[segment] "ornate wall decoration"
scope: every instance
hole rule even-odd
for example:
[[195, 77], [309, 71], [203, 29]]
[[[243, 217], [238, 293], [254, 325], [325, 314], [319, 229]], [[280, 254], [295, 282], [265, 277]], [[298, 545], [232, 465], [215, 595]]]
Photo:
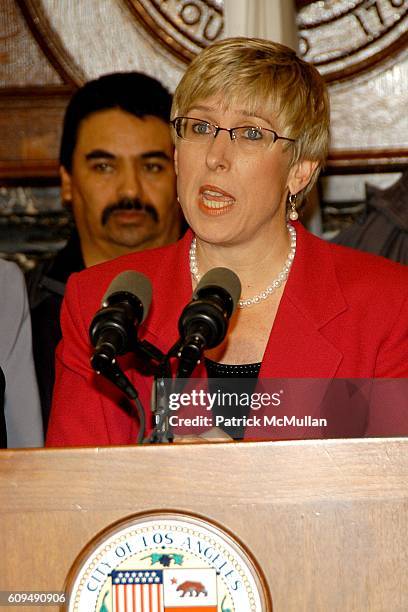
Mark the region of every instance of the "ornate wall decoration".
[[343, 79], [369, 68], [391, 54], [397, 52], [406, 47], [408, 40], [408, 0], [334, 0], [306, 2], [300, 0], [298, 16], [299, 44], [304, 59], [316, 65], [328, 81]]
[[39, 48], [24, 18], [14, 0], [3, 0], [0, 6], [0, 87], [7, 87], [12, 83], [14, 87], [35, 86], [47, 84], [52, 85], [62, 85], [63, 81]]
[[126, 0], [134, 13], [149, 30], [172, 52], [183, 60], [188, 62], [203, 48], [208, 44], [219, 38], [223, 30], [223, 0]]
[[84, 82], [85, 78], [84, 74], [81, 68], [75, 61], [72, 56], [67, 53], [58, 33], [54, 30], [45, 10], [41, 3], [35, 0], [15, 0], [33, 36], [36, 40], [39, 48], [58, 73], [64, 83], [72, 86], [76, 86]]
[[408, 81], [408, 48], [397, 56], [376, 66], [369, 71], [343, 81], [330, 84], [331, 115], [332, 127], [331, 148], [330, 152], [331, 164], [351, 168], [355, 165], [364, 166], [376, 165], [389, 166], [400, 169], [408, 163], [408, 134], [406, 109], [408, 105], [408, 91], [406, 85]]
[[[56, 164], [50, 164], [58, 147], [58, 123], [63, 106], [73, 86], [104, 73], [119, 70], [138, 70], [156, 77], [173, 91], [188, 62], [205, 46], [223, 35], [223, 18], [224, 0], [112, 0], [105, 2], [90, 0], [59, 4], [52, 0], [5, 0], [9, 11], [12, 6], [20, 8], [21, 13], [15, 12], [17, 25], [24, 24], [33, 46], [37, 40], [36, 53], [43, 52], [44, 74], [44, 87], [36, 92], [36, 105], [26, 96], [20, 100], [0, 96], [0, 113], [19, 108], [23, 111], [12, 110], [23, 129], [15, 129], [20, 139], [0, 150], [0, 172], [4, 177], [19, 171], [16, 164], [22, 162], [25, 175], [56, 174]], [[329, 161], [331, 167], [342, 166], [392, 163], [395, 167], [407, 163], [408, 155], [402, 121], [408, 101], [401, 85], [407, 77], [408, 0], [297, 0], [300, 50], [306, 60], [314, 62], [329, 82], [332, 105], [332, 144]], [[33, 135], [35, 146], [30, 145], [26, 119], [27, 113], [35, 115], [32, 125], [37, 133], [42, 121], [51, 111], [50, 102], [56, 100], [58, 111], [51, 131]], [[5, 86], [13, 89], [11, 64], [7, 64]], [[12, 158], [4, 165], [6, 150], [14, 152]], [[12, 19], [8, 18], [8, 28], [12, 36]], [[34, 168], [37, 151], [39, 165]]]
[[[148, 31], [143, 23], [137, 18], [126, 0], [110, 0], [106, 2], [91, 0], [57, 4], [52, 0], [18, 0], [30, 6], [30, 11], [36, 10], [37, 14], [41, 12], [43, 23], [48, 23], [51, 31], [48, 38], [51, 47], [55, 47], [53, 40], [54, 35], [64, 50], [64, 60], [80, 67], [83, 74], [75, 77], [79, 84], [85, 80], [91, 79], [105, 73], [130, 70], [142, 71], [159, 79], [173, 91], [185, 69], [185, 62], [169, 51], [153, 33]], [[62, 60], [62, 53], [58, 56]]]
[[[38, 246], [33, 220], [47, 228], [47, 241], [67, 223], [66, 214], [60, 209], [43, 218], [42, 212], [30, 208], [31, 197], [26, 197], [22, 188], [41, 187], [35, 199], [49, 205], [48, 188], [58, 185], [58, 150], [64, 109], [75, 86], [106, 72], [136, 70], [155, 76], [171, 90], [175, 88], [189, 61], [206, 45], [223, 36], [224, 0], [78, 0], [71, 2], [58, 2], [54, 0], [1, 0], [0, 12], [0, 185], [7, 189], [0, 199], [0, 222], [4, 237], [4, 251], [11, 252], [9, 220], [27, 231], [27, 251], [36, 251]], [[408, 0], [293, 0], [297, 8], [300, 52], [305, 59], [314, 63], [329, 83], [332, 113], [332, 138], [326, 174], [389, 171], [398, 172], [408, 164], [406, 109], [408, 105]], [[11, 212], [5, 204], [14, 188], [18, 188], [26, 213], [19, 206]], [[51, 188], [52, 197], [56, 203], [59, 195]]]
[[332, 136], [328, 166], [332, 169], [351, 172], [357, 169], [386, 167], [400, 169], [408, 163], [408, 135], [406, 125], [406, 109], [408, 102], [406, 83], [408, 76], [408, 0], [296, 0], [298, 12], [299, 49], [304, 59], [314, 64], [329, 83]]

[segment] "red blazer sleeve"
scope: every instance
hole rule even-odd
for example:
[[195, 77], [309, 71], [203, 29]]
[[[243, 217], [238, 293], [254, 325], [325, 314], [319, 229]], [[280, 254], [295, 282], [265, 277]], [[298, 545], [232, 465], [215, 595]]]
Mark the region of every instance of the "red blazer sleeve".
[[378, 353], [370, 405], [369, 419], [367, 425], [366, 436], [378, 437], [389, 436], [408, 436], [408, 296], [403, 302], [400, 310], [396, 314], [391, 326]]
[[[58, 346], [56, 356], [56, 377], [52, 407], [46, 442], [46, 446], [94, 446], [118, 444], [133, 444], [137, 436], [137, 421], [126, 410], [119, 408], [124, 399], [123, 394], [93, 371], [90, 365], [91, 349], [88, 333], [88, 324], [81, 312], [81, 307], [78, 296], [78, 277], [74, 274], [69, 280], [61, 312], [61, 325], [63, 338]], [[82, 286], [81, 296], [92, 294], [92, 287], [87, 293]]]

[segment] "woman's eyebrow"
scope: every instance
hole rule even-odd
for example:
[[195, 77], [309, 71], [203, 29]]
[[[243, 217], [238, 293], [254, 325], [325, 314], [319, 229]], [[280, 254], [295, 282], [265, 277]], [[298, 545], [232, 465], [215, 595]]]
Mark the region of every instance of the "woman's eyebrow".
[[207, 112], [208, 110], [209, 112], [213, 112], [216, 110], [215, 107], [206, 106], [200, 105], [195, 105], [191, 107], [187, 112], [195, 111], [195, 110]]
[[[266, 122], [271, 125], [272, 125], [271, 121], [265, 117], [249, 111], [245, 109], [239, 109], [234, 112], [242, 115], [246, 117], [252, 117]], [[212, 112], [218, 110], [217, 108], [210, 106], [200, 105], [196, 105], [191, 107], [188, 112], [194, 111], [199, 110], [197, 111]]]

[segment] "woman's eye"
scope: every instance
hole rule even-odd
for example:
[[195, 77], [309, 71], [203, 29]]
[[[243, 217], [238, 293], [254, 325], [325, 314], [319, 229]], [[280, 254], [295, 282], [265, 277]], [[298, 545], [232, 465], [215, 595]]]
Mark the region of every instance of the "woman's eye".
[[201, 135], [208, 134], [209, 134], [211, 130], [210, 131], [210, 126], [209, 124], [204, 122], [199, 122], [201, 123], [194, 123], [192, 127], [194, 133]]
[[250, 141], [259, 140], [263, 138], [262, 130], [259, 128], [251, 127], [247, 127], [243, 129], [243, 137]]

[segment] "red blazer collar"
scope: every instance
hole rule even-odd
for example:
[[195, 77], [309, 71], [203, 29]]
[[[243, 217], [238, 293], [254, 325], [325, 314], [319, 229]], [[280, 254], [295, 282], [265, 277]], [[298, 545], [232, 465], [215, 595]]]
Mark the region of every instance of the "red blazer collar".
[[[266, 378], [286, 377], [301, 378], [305, 377], [330, 378], [334, 376], [342, 360], [342, 354], [324, 335], [324, 326], [347, 309], [347, 305], [338, 282], [331, 250], [331, 245], [309, 233], [300, 223], [295, 223], [297, 234], [297, 251], [266, 349], [263, 360], [260, 376]], [[151, 312], [146, 322], [146, 336], [163, 350], [167, 350], [176, 342], [178, 335], [178, 320], [184, 306], [191, 300], [192, 288], [189, 266], [189, 252], [192, 236], [191, 229], [174, 247], [166, 251], [165, 259], [158, 270], [153, 289], [153, 299]]]

